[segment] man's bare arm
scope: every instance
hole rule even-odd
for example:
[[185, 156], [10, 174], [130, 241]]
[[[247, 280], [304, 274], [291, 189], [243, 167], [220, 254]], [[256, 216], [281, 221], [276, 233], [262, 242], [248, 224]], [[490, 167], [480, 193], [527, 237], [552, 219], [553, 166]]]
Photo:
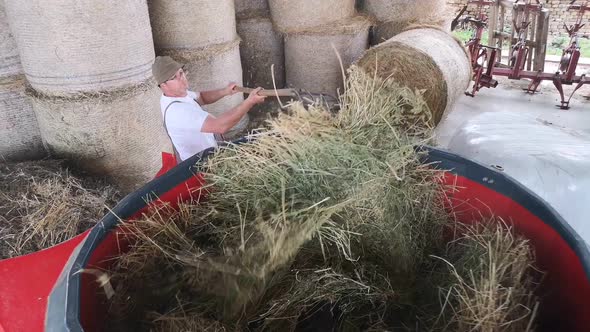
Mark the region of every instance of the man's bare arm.
[[261, 89], [260, 87], [252, 92], [244, 102], [217, 117], [209, 115], [203, 124], [200, 132], [223, 134], [230, 130], [234, 126], [235, 126], [246, 113], [251, 110], [254, 105], [261, 103], [265, 100], [265, 97], [256, 95]]
[[206, 105], [214, 103], [226, 96], [228, 96], [237, 93], [233, 88], [237, 85], [234, 83], [230, 83], [227, 87], [220, 89], [200, 92], [200, 95], [197, 101], [200, 105]]

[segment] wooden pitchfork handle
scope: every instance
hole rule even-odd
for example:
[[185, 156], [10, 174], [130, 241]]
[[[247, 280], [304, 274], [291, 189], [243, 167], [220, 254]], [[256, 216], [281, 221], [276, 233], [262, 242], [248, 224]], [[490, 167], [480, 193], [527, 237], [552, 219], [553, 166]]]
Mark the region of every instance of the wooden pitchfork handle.
[[[296, 97], [298, 96], [295, 90], [293, 89], [281, 89], [273, 90], [275, 89], [271, 89], [267, 90], [262, 90], [257, 94], [260, 96], [273, 97], [278, 95], [280, 97]], [[237, 86], [233, 88], [235, 89], [233, 90], [244, 93], [250, 93], [256, 89]]]

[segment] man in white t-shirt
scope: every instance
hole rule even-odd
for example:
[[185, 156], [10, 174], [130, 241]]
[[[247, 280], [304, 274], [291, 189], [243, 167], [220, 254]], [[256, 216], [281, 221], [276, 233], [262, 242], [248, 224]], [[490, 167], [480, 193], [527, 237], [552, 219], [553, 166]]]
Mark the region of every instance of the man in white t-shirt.
[[183, 66], [168, 56], [158, 56], [152, 67], [152, 73], [162, 92], [160, 103], [165, 127], [172, 142], [179, 162], [188, 158], [199, 152], [211, 147], [217, 147], [216, 134], [224, 134], [237, 124], [244, 115], [255, 105], [263, 102], [265, 97], [256, 95], [262, 88], [255, 89], [242, 103], [228, 111], [216, 117], [204, 111], [200, 106], [213, 103], [224, 97], [237, 93], [234, 89], [237, 84], [231, 83], [226, 87], [218, 90], [204, 91], [198, 93], [188, 90], [188, 81], [183, 70]]

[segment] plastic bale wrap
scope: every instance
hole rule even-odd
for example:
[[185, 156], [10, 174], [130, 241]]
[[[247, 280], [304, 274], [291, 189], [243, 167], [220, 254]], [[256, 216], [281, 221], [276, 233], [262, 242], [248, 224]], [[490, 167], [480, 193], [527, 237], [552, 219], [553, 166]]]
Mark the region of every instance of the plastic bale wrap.
[[40, 133], [34, 112], [24, 93], [24, 80], [17, 47], [8, 25], [3, 1], [0, 1], [0, 160], [22, 160], [39, 158], [45, 155]]
[[0, 1], [0, 77], [12, 76], [22, 74], [22, 68], [20, 62], [17, 46], [11, 33], [9, 27], [6, 15], [3, 1]]
[[11, 76], [9, 77], [0, 77], [0, 159], [5, 160], [24, 160], [41, 158], [46, 154], [37, 122], [32, 106], [26, 96], [23, 76]]
[[[185, 64], [185, 69], [187, 73], [190, 89], [196, 91], [204, 91], [221, 88], [232, 82], [242, 85], [242, 68], [240, 60], [239, 43], [239, 39], [232, 42], [213, 46], [199, 50], [162, 50], [157, 52], [161, 55], [167, 55]], [[244, 99], [243, 94], [235, 94], [231, 96], [223, 98], [215, 103], [204, 106], [205, 110], [214, 115], [219, 115], [230, 110], [241, 103]], [[248, 126], [248, 115], [246, 115], [226, 134], [226, 138], [234, 138]]]
[[338, 89], [343, 90], [343, 69], [339, 62], [336, 52], [340, 55], [345, 70], [353, 62], [359, 59], [368, 46], [368, 33], [370, 22], [367, 18], [360, 16], [353, 19], [348, 19], [332, 25], [322, 26], [309, 30], [287, 35], [285, 39], [285, 49], [286, 81], [287, 85], [312, 92], [336, 96]]
[[256, 12], [260, 11], [267, 12], [270, 10], [268, 0], [235, 0], [235, 11], [238, 16], [243, 13], [250, 12]]
[[254, 87], [273, 88], [273, 84], [271, 67], [274, 63], [274, 75], [277, 88], [282, 88], [285, 83], [284, 45], [283, 41], [283, 37], [276, 32], [269, 17], [263, 12], [250, 12], [252, 15], [244, 16], [238, 16], [238, 33], [242, 40], [240, 47], [240, 52], [243, 71], [243, 80], [245, 86]]
[[355, 14], [355, 0], [324, 0], [320, 1], [314, 0], [302, 0], [298, 1], [286, 0], [269, 0], [269, 3], [273, 21], [280, 32], [295, 32], [301, 30], [342, 20], [343, 19], [353, 17]]
[[161, 166], [161, 152], [172, 150], [164, 129], [158, 101], [160, 93], [151, 80], [134, 88], [101, 94], [81, 95], [75, 98], [59, 98], [43, 95], [30, 91], [35, 111], [37, 115], [42, 135], [52, 155], [75, 160], [82, 168], [95, 174], [107, 174], [114, 178], [125, 189], [133, 189], [152, 179]]
[[95, 1], [85, 1], [57, 0], [53, 1], [35, 0], [28, 1], [6, 0], [5, 4], [9, 23], [17, 44], [26, 78], [34, 89], [48, 95], [68, 95], [80, 92], [91, 92], [115, 89], [137, 84], [151, 77], [151, 67], [154, 57], [154, 50], [148, 12], [146, 2], [141, 0], [117, 1], [113, 0]]
[[412, 0], [364, 0], [361, 6], [364, 12], [376, 18], [377, 24], [375, 25], [371, 41], [373, 45], [383, 42], [400, 33], [409, 26], [419, 24], [426, 24], [440, 27], [450, 31], [449, 11], [445, 0], [422, 0], [418, 1]]
[[205, 0], [189, 1], [149, 0], [149, 6], [154, 42], [157, 49], [193, 49], [230, 42], [236, 39], [235, 9], [233, 0]]
[[432, 113], [432, 125], [437, 125], [442, 119], [444, 114], [452, 108], [455, 102], [464, 92], [470, 82], [471, 74], [471, 68], [468, 56], [463, 46], [448, 33], [434, 28], [419, 28], [406, 31], [367, 51], [358, 62], [361, 67], [371, 75], [375, 74], [382, 78], [393, 80], [414, 90], [423, 91], [425, 99]]

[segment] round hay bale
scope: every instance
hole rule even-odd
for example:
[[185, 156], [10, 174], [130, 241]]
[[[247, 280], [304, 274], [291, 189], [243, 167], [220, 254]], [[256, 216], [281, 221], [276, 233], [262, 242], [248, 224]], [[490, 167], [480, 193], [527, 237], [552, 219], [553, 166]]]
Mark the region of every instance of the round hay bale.
[[9, 28], [3, 1], [0, 1], [0, 77], [11, 76], [21, 74], [22, 70], [17, 47]]
[[151, 77], [151, 67], [154, 57], [153, 44], [146, 1], [138, 0], [121, 1], [111, 0], [79, 1], [63, 0], [48, 1], [42, 0], [21, 1], [17, 0], [5, 0], [8, 20], [19, 50], [24, 71], [27, 79], [34, 89], [46, 94], [66, 96], [73, 93], [112, 90], [137, 84]]
[[285, 81], [284, 48], [283, 37], [274, 30], [271, 20], [268, 16], [264, 16], [259, 11], [258, 15], [238, 19], [238, 33], [242, 40], [240, 47], [240, 52], [242, 64], [244, 85], [250, 87], [256, 87], [260, 86], [268, 89], [273, 88], [273, 84], [271, 68], [274, 63], [274, 75], [277, 88], [283, 88]]
[[446, 111], [448, 111], [468, 87], [471, 77], [471, 66], [465, 49], [451, 34], [432, 28], [420, 28], [406, 31], [367, 51], [359, 61], [358, 65], [371, 75], [375, 74], [384, 79], [391, 79], [414, 90], [424, 90], [424, 97], [433, 115], [432, 120], [434, 125], [438, 124]]
[[160, 91], [150, 79], [140, 85], [127, 89], [102, 94], [82, 95], [75, 98], [55, 97], [40, 94], [29, 90], [43, 138], [52, 156], [76, 161], [82, 169], [98, 175], [108, 175], [120, 183], [123, 188], [132, 189], [152, 179], [161, 167], [161, 151], [172, 151], [171, 145], [163, 128], [161, 112], [159, 108]]
[[179, 1], [159, 0], [148, 1], [154, 41], [155, 49], [193, 49], [205, 47], [210, 45], [230, 42], [236, 39], [236, 28], [234, 4], [233, 0], [201, 0], [193, 1], [183, 0]]
[[[167, 55], [184, 64], [191, 91], [204, 91], [222, 88], [233, 82], [242, 85], [242, 69], [240, 60], [239, 43], [239, 39], [226, 44], [216, 45], [200, 50], [164, 50], [158, 51], [158, 55]], [[243, 94], [235, 94], [231, 96], [226, 97], [213, 104], [204, 106], [205, 110], [214, 115], [218, 115], [228, 111], [241, 103], [244, 99]], [[248, 123], [248, 114], [242, 118], [242, 119], [225, 137], [232, 138], [247, 127]]]
[[375, 27], [371, 39], [371, 44], [374, 45], [382, 42], [400, 33], [411, 25], [426, 24], [436, 26], [450, 30], [449, 11], [445, 0], [364, 0], [362, 6], [362, 10], [366, 13], [374, 17], [378, 22]]
[[360, 58], [368, 46], [368, 33], [370, 22], [367, 18], [360, 16], [350, 20], [342, 21], [332, 25], [318, 27], [314, 29], [286, 35], [285, 40], [285, 50], [286, 80], [287, 86], [303, 89], [313, 93], [321, 93], [336, 96], [338, 88], [342, 91], [343, 85], [343, 72], [334, 48], [342, 58], [344, 70], [352, 63]]
[[0, 77], [0, 160], [5, 160], [16, 161], [42, 158], [46, 154], [44, 148], [36, 118], [32, 106], [26, 97], [25, 90], [25, 80], [23, 76]]
[[298, 1], [288, 0], [269, 0], [269, 3], [273, 21], [279, 31], [286, 33], [295, 32], [317, 26], [339, 21], [343, 19], [352, 17], [356, 14], [355, 7], [355, 0], [302, 0]]
[[248, 12], [260, 12], [260, 11], [268, 13], [270, 9], [269, 6], [268, 0], [235, 0], [235, 11], [238, 16], [243, 13]]

